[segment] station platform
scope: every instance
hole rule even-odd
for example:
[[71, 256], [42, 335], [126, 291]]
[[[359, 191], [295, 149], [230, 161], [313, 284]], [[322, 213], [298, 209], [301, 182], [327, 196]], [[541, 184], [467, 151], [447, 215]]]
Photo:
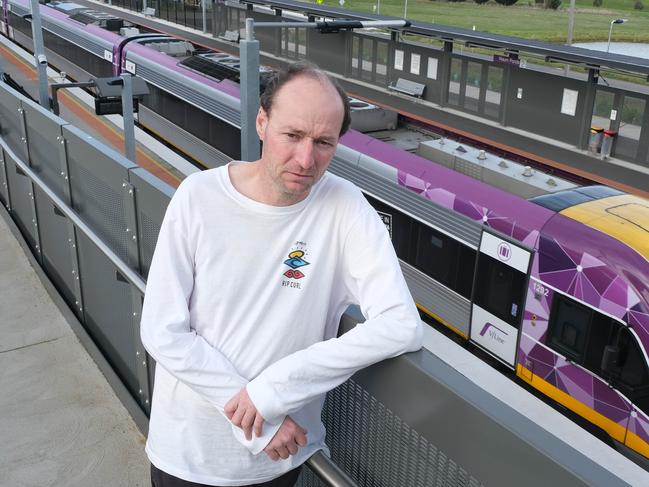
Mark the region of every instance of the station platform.
[[98, 367], [81, 344], [70, 324], [74, 319], [71, 314], [65, 317], [55, 303], [62, 300], [46, 279], [28, 248], [21, 248], [19, 232], [4, 208], [0, 207], [0, 369], [0, 438], [0, 487], [46, 487], [50, 486], [85, 487], [95, 485], [134, 487], [150, 485], [148, 469], [149, 464], [144, 452], [144, 437]]

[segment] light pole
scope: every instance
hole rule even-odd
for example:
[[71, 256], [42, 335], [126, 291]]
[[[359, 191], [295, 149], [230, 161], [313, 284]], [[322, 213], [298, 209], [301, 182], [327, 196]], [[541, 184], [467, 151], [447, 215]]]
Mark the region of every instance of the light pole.
[[611, 21], [609, 30], [607, 46], [606, 51], [608, 53], [610, 48], [611, 38], [613, 25], [616, 24], [620, 24], [628, 22], [628, 19], [627, 19], [618, 18]]
[[404, 7], [404, 19], [407, 19], [407, 12], [408, 0], [405, 0]]
[[31, 0], [30, 4], [31, 10], [32, 36], [34, 49], [34, 54], [39, 82], [39, 101], [41, 106], [48, 110], [50, 109], [50, 103], [48, 91], [47, 64], [47, 59], [45, 55], [39, 5], [38, 0]]

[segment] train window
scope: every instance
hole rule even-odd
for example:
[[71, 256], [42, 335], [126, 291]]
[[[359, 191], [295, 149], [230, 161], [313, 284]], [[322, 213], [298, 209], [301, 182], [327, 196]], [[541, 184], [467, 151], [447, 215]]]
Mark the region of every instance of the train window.
[[569, 359], [581, 363], [586, 347], [588, 330], [591, 319], [591, 310], [588, 308], [568, 298], [561, 295], [556, 295], [555, 300], [555, 307], [551, 317], [549, 330], [548, 345], [564, 355]]
[[642, 386], [649, 385], [649, 379], [645, 360], [641, 350], [637, 342], [631, 332], [625, 328], [621, 334], [619, 344], [620, 352], [620, 356], [618, 365], [621, 367], [619, 379], [624, 385], [635, 388]]
[[371, 197], [366, 195], [366, 199], [377, 211], [388, 228], [392, 241], [394, 247], [398, 257], [407, 262], [410, 262], [410, 251], [412, 236], [413, 220], [409, 217], [389, 206]]
[[398, 257], [466, 298], [470, 299], [474, 274], [476, 251], [449, 237], [413, 219], [390, 206], [369, 196], [365, 195], [369, 203], [375, 208], [390, 231], [392, 242]]
[[519, 326], [520, 318], [525, 290], [526, 275], [515, 269], [485, 254], [481, 253], [478, 260], [477, 277], [474, 293], [474, 303], [517, 329]]
[[462, 244], [459, 244], [457, 264], [457, 271], [455, 272], [456, 280], [455, 290], [461, 295], [470, 300], [475, 268], [476, 251]]
[[418, 234], [417, 245], [417, 249], [415, 259], [415, 266], [436, 280], [450, 287], [451, 273], [452, 265], [457, 261], [457, 251], [458, 243], [454, 240], [449, 238], [437, 231], [424, 225], [420, 225]]
[[597, 374], [602, 376], [601, 364], [605, 346], [614, 344], [616, 338], [621, 325], [611, 318], [595, 311], [591, 311], [592, 317], [584, 361], [583, 365], [588, 369]]

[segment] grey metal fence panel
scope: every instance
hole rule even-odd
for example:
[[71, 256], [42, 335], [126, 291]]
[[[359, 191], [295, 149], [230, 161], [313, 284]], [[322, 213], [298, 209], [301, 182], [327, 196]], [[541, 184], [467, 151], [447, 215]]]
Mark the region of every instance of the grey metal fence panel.
[[40, 231], [43, 266], [48, 275], [71, 308], [76, 312], [74, 289], [74, 280], [76, 276], [72, 274], [73, 269], [68, 230], [68, 220], [65, 216], [42, 191], [36, 188], [37, 202], [38, 200], [37, 212]]
[[477, 487], [483, 485], [481, 481], [449, 455], [410, 426], [401, 418], [354, 380], [350, 380], [328, 395], [323, 414], [333, 460], [347, 472], [359, 485], [388, 487], [397, 486], [422, 487], [438, 486]]
[[61, 143], [62, 127], [68, 123], [49, 112], [42, 111], [36, 103], [24, 100], [23, 105], [31, 165], [36, 173], [40, 176], [57, 195], [63, 197], [64, 193], [64, 181], [61, 175], [61, 167], [59, 157], [59, 152]]
[[0, 128], [2, 136], [11, 149], [15, 152], [16, 156], [27, 162], [28, 159], [27, 146], [24, 136], [23, 120], [21, 99], [24, 98], [1, 82], [0, 84]]
[[34, 249], [37, 241], [33, 219], [32, 210], [32, 199], [33, 195], [30, 181], [19, 168], [11, 156], [5, 154], [6, 167], [9, 184], [9, 189], [11, 193], [12, 213], [18, 225], [25, 237], [29, 245]]
[[147, 277], [161, 224], [168, 204], [173, 194], [175, 189], [143, 169], [139, 168], [129, 171], [129, 181], [135, 187], [136, 195], [136, 214], [141, 270], [142, 277]]
[[123, 199], [124, 183], [128, 181], [128, 170], [137, 166], [112, 149], [74, 127], [64, 126], [63, 133], [67, 145], [72, 206], [78, 213], [122, 259], [128, 260], [128, 243], [126, 209]]
[[78, 240], [79, 264], [84, 307], [83, 311], [85, 328], [97, 344], [135, 398], [138, 397], [139, 386], [137, 376], [136, 346], [133, 337], [132, 315], [133, 307], [130, 284], [121, 276], [116, 267], [85, 235], [79, 233]]

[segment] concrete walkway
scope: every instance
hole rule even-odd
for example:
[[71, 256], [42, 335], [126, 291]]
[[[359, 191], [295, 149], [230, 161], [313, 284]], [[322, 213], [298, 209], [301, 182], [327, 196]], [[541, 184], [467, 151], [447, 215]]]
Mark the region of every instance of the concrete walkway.
[[148, 462], [143, 451], [145, 439], [46, 291], [37, 274], [12, 232], [5, 209], [0, 207], [0, 487], [97, 486], [149, 486]]

